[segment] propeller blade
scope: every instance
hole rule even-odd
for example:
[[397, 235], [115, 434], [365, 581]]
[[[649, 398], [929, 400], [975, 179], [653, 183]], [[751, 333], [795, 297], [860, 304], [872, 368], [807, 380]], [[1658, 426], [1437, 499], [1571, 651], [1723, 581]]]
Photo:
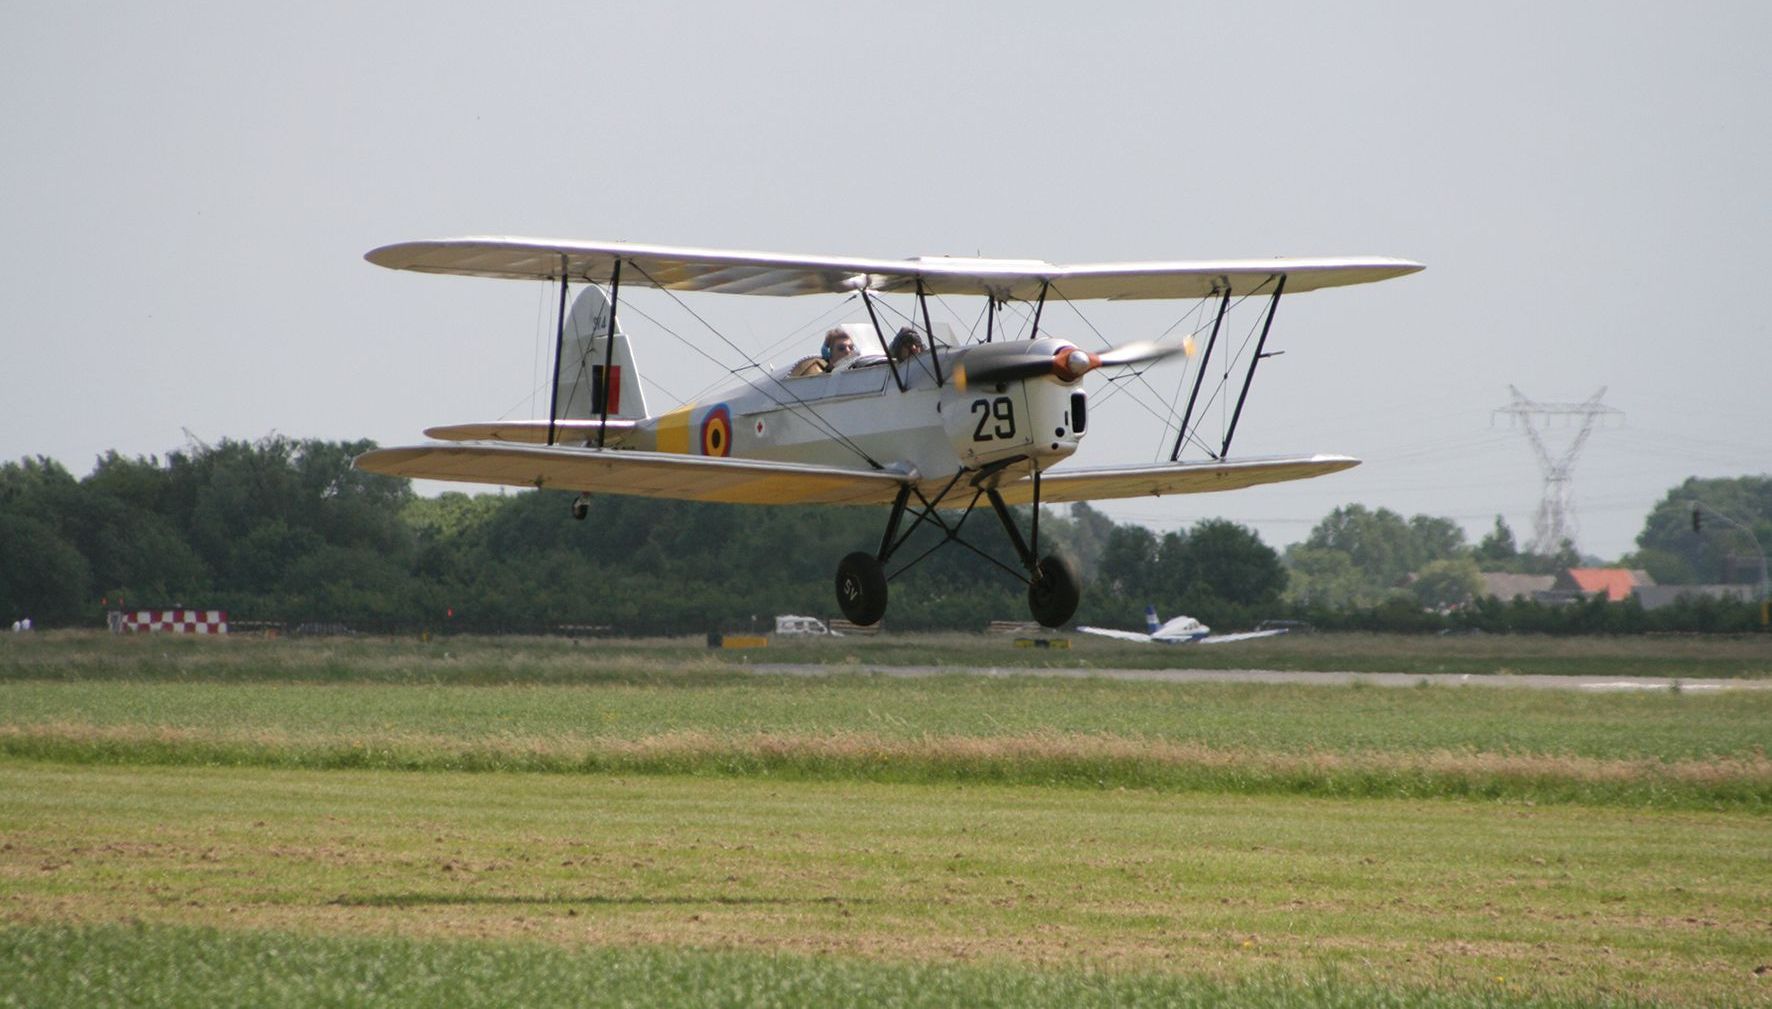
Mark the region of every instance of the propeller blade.
[[1154, 341], [1139, 341], [1123, 345], [1101, 353], [1099, 359], [1100, 366], [1114, 366], [1135, 364], [1158, 360], [1179, 354], [1191, 357], [1194, 352], [1194, 339], [1190, 336], [1178, 344], [1161, 344]]
[[955, 371], [954, 381], [962, 392], [970, 385], [986, 385], [1040, 377], [1053, 377], [1072, 383], [1097, 367], [1130, 365], [1159, 360], [1180, 354], [1190, 357], [1195, 353], [1194, 339], [1190, 336], [1178, 344], [1162, 344], [1152, 341], [1139, 341], [1096, 354], [1071, 346], [1063, 346], [1055, 353], [1024, 353], [994, 356], [969, 362], [963, 361]]

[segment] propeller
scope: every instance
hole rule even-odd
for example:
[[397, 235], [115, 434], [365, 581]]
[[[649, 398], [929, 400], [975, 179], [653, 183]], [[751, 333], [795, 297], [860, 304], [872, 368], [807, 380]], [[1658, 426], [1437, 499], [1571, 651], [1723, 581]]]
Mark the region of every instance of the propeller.
[[1098, 353], [1088, 352], [1069, 344], [1058, 347], [1056, 352], [1019, 352], [976, 357], [977, 349], [966, 356], [955, 370], [953, 380], [959, 390], [964, 391], [970, 384], [987, 385], [1039, 377], [1054, 377], [1070, 383], [1100, 367], [1124, 366], [1152, 362], [1180, 354], [1191, 358], [1195, 352], [1195, 344], [1191, 335], [1178, 344], [1161, 344], [1154, 341], [1136, 341]]

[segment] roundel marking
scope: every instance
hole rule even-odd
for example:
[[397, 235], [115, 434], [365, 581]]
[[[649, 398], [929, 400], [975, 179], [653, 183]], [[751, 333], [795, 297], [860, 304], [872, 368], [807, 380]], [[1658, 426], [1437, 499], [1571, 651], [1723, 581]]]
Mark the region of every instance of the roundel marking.
[[704, 455], [714, 457], [725, 457], [731, 454], [732, 431], [729, 411], [726, 405], [722, 404], [709, 410], [703, 419], [701, 427], [701, 447]]

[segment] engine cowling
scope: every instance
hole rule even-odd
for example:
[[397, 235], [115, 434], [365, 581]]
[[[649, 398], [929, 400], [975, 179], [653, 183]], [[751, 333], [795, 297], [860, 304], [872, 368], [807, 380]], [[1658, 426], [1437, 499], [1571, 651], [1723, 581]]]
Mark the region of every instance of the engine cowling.
[[[1045, 339], [971, 347], [955, 361], [954, 380], [944, 391], [942, 406], [944, 428], [954, 449], [967, 466], [980, 467], [1015, 457], [1031, 457], [1043, 467], [1075, 452], [1082, 434], [1075, 422], [1083, 413], [1080, 377], [1067, 379], [1051, 363], [1076, 348], [1059, 339]], [[1010, 377], [984, 383], [965, 380], [964, 375], [1012, 375], [1025, 369], [1024, 362], [1044, 360], [1047, 366], [1030, 377]]]

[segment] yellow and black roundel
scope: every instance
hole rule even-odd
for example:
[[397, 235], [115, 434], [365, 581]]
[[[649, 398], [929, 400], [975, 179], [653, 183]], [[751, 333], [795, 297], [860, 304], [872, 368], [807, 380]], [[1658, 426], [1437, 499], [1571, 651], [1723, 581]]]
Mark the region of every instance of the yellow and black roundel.
[[726, 405], [722, 404], [709, 410], [704, 416], [701, 426], [701, 446], [703, 455], [715, 457], [725, 457], [731, 454], [732, 430], [729, 411]]

